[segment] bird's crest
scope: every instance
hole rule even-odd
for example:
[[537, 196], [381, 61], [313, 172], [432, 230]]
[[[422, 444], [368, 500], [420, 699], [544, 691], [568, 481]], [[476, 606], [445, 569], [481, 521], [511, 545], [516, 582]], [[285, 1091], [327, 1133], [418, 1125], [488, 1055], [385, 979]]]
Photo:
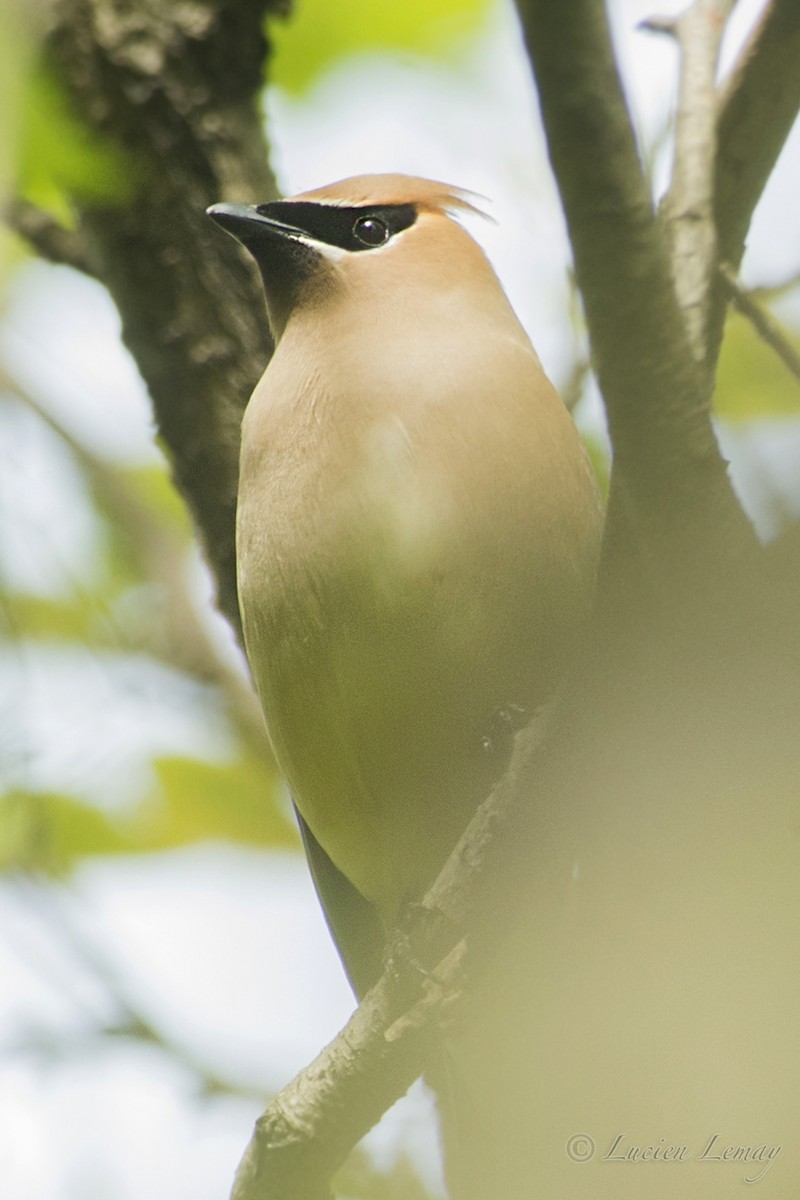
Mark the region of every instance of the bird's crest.
[[491, 220], [491, 216], [474, 202], [487, 199], [474, 192], [436, 181], [400, 174], [371, 174], [351, 177], [295, 196], [289, 199], [355, 207], [412, 204], [420, 211], [437, 212], [445, 216], [465, 211]]

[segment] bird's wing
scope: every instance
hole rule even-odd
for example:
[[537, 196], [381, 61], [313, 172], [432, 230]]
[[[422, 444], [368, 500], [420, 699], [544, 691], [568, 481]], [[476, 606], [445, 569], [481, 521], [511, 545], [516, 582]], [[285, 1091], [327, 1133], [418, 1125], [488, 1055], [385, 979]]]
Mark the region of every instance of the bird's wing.
[[360, 1000], [382, 973], [385, 936], [382, 924], [376, 910], [337, 868], [317, 841], [299, 811], [295, 809], [303, 843], [316, 890], [328, 925], [353, 990]]

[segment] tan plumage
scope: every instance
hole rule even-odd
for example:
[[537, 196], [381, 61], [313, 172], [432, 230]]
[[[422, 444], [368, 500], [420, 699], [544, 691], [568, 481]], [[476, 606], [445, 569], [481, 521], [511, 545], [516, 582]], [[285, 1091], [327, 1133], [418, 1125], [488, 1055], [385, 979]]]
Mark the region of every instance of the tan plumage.
[[412, 203], [420, 211], [433, 212], [445, 215], [450, 212], [467, 211], [480, 214], [481, 208], [473, 204], [471, 198], [480, 199], [475, 194], [463, 189], [439, 182], [401, 174], [384, 174], [352, 177], [302, 193], [294, 197], [294, 201], [312, 201], [361, 207], [379, 205]]
[[[597, 492], [578, 438], [482, 252], [450, 215], [470, 202], [462, 192], [426, 181], [388, 175], [350, 180], [262, 209], [219, 205], [211, 214], [252, 249], [264, 277], [277, 351], [250, 403], [244, 422], [238, 536], [241, 602], [249, 655], [275, 749], [292, 787], [315, 879], [356, 988], [363, 992], [380, 969], [383, 939], [404, 900], [420, 895], [506, 760], [512, 731], [551, 695], [580, 642], [581, 625], [591, 597], [599, 532]], [[675, 1200], [688, 1194], [723, 1200], [753, 1181], [764, 1196], [795, 1196], [800, 1171], [795, 1140], [797, 966], [796, 789], [791, 781], [755, 789], [735, 778], [739, 757], [732, 743], [711, 748], [706, 787], [685, 789], [687, 762], [663, 757], [663, 722], [685, 732], [689, 755], [711, 727], [696, 704], [681, 712], [687, 682], [660, 695], [648, 676], [632, 696], [592, 695], [603, 721], [582, 728], [578, 750], [562, 742], [561, 787], [535, 789], [528, 875], [496, 890], [503, 908], [488, 968], [474, 969], [443, 1035], [448, 1071], [434, 1062], [449, 1154], [449, 1183], [455, 1199]], [[621, 721], [634, 753], [618, 762], [619, 731], [606, 743], [604, 732]], [[637, 1162], [623, 1154], [631, 1146], [648, 1147]], [[660, 1153], [681, 1146], [681, 1160]]]
[[363, 992], [379, 971], [385, 935], [405, 903], [421, 896], [508, 759], [513, 734], [552, 695], [578, 646], [593, 587], [601, 520], [596, 485], [578, 436], [483, 252], [452, 215], [474, 207], [466, 193], [439, 183], [397, 175], [358, 177], [260, 208], [217, 205], [210, 214], [249, 248], [261, 268], [277, 350], [249, 402], [243, 425], [237, 536], [239, 588], [247, 650], [275, 753], [291, 787], [317, 885], [355, 988]]
[[456, 188], [402, 176], [366, 176], [308, 192], [276, 207], [289, 224], [300, 202], [347, 209], [414, 204], [416, 220], [379, 248], [358, 253], [322, 248], [312, 272], [287, 305], [281, 271], [261, 261], [278, 348], [248, 407], [243, 427], [238, 526], [239, 584], [247, 647], [274, 748], [305, 822], [330, 859], [387, 922], [429, 883], [505, 761], [509, 730], [546, 699], [557, 682], [591, 591], [598, 531], [598, 506], [594, 481], [570, 418], [550, 385], [482, 250], [449, 213], [472, 205]]

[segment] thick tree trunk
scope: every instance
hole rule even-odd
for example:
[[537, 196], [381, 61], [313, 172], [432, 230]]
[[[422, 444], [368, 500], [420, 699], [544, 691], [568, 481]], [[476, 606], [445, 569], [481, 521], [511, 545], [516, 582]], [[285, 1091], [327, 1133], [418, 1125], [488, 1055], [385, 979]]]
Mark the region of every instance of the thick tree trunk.
[[233, 536], [240, 422], [243, 407], [271, 352], [260, 284], [247, 258], [205, 217], [205, 208], [219, 199], [257, 201], [274, 199], [278, 193], [269, 166], [259, 102], [266, 48], [263, 26], [268, 4], [218, 0], [187, 6], [117, 0], [60, 0], [48, 41], [49, 54], [82, 119], [127, 151], [128, 172], [122, 202], [80, 207], [80, 225], [102, 281], [107, 285], [121, 314], [124, 339], [135, 357], [151, 395], [159, 434], [163, 438], [178, 486], [188, 504], [215, 575], [221, 609], [238, 629]]

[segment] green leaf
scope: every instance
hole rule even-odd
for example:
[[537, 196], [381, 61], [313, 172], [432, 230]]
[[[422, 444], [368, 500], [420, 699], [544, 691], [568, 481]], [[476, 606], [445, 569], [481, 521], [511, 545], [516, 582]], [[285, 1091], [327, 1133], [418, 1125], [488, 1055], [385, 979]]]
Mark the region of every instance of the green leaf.
[[192, 536], [193, 531], [185, 500], [181, 496], [169, 474], [166, 462], [153, 465], [117, 468], [117, 473], [140, 503], [148, 508], [156, 519], [163, 524], [167, 523], [176, 531], [186, 535], [187, 539]]
[[3, 594], [3, 603], [8, 612], [9, 626], [15, 640], [30, 638], [89, 641], [95, 633], [96, 613], [84, 596], [53, 597], [17, 592]]
[[63, 874], [81, 858], [94, 855], [105, 855], [130, 851], [134, 847], [124, 828], [116, 819], [89, 805], [63, 794], [15, 789], [0, 797], [0, 871], [34, 869], [51, 874]]
[[[0, 195], [6, 198], [12, 195], [14, 190], [21, 121], [24, 108], [24, 90], [34, 46], [34, 22], [19, 4], [5, 4], [0, 7], [2, 19], [2, 35], [0, 39], [0, 109], [3, 125], [0, 141]], [[21, 253], [21, 239], [10, 233], [4, 222], [0, 222], [0, 285], [4, 285], [9, 269]]]
[[477, 32], [495, 0], [407, 0], [403, 3], [376, 3], [372, 0], [297, 0], [291, 18], [270, 23], [270, 32], [273, 48], [270, 75], [271, 82], [294, 94], [305, 92], [332, 64], [354, 54], [382, 51], [450, 58], [458, 51], [465, 37]]
[[241, 758], [226, 764], [208, 763], [181, 757], [162, 758], [155, 763], [158, 785], [156, 792], [140, 811], [140, 830], [142, 839], [152, 848], [163, 848], [206, 840], [223, 840], [273, 848], [295, 848], [298, 844], [298, 832], [279, 801], [279, 777], [276, 770], [267, 760], [245, 752]]
[[603, 500], [607, 500], [609, 490], [611, 462], [606, 444], [599, 438], [584, 433], [580, 435], [595, 473]]
[[157, 562], [167, 556], [176, 562], [191, 543], [192, 531], [185, 503], [170, 479], [164, 465], [128, 468], [110, 467], [106, 464], [84, 464], [95, 508], [105, 527], [104, 564], [109, 580], [114, 582], [116, 589], [150, 580], [154, 582], [163, 581], [163, 570]]
[[71, 220], [70, 198], [114, 205], [128, 199], [135, 193], [139, 172], [134, 156], [108, 138], [103, 138], [80, 121], [73, 111], [66, 95], [52, 73], [40, 62], [30, 73], [25, 87], [20, 125], [17, 164], [18, 188], [25, 197], [53, 212], [64, 222]]
[[[727, 320], [718, 373], [714, 404], [715, 414], [730, 420], [738, 421], [760, 417], [779, 417], [800, 414], [800, 384], [770, 346], [760, 337], [750, 322], [734, 311]], [[800, 351], [800, 340], [795, 335], [795, 341]]]
[[68, 795], [14, 789], [0, 796], [0, 871], [33, 869], [56, 875], [65, 874], [83, 859], [95, 856], [148, 853], [209, 840], [223, 840], [263, 847], [296, 849], [300, 844], [296, 827], [279, 802], [279, 779], [269, 761], [246, 754], [230, 764], [207, 763], [185, 758], [164, 758], [154, 764], [159, 781], [155, 793], [131, 812], [108, 813]]

